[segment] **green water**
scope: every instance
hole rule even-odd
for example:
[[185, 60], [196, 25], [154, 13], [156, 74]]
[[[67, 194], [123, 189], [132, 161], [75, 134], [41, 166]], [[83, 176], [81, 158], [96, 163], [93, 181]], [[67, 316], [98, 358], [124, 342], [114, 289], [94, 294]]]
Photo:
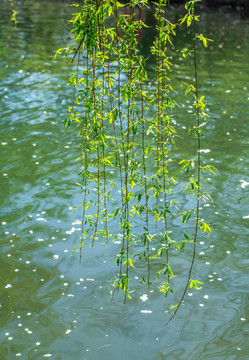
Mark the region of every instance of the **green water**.
[[[249, 49], [249, 20], [236, 12], [203, 10], [200, 32], [216, 40], [209, 49], [199, 51], [200, 87], [207, 97], [210, 116], [202, 146], [202, 156], [219, 169], [218, 175], [210, 180], [207, 176], [203, 181], [209, 188], [214, 202], [205, 205], [202, 211], [214, 227], [212, 237], [200, 236], [194, 275], [205, 284], [199, 292], [189, 292], [175, 319], [166, 328], [168, 302], [156, 292], [148, 294], [148, 300], [144, 301], [140, 298], [147, 290], [138, 282], [131, 301], [124, 307], [120, 295], [110, 300], [107, 280], [113, 279], [116, 269], [113, 263], [108, 261], [115, 253], [115, 245], [104, 247], [98, 244], [93, 248], [84, 248], [82, 265], [77, 255], [70, 256], [74, 248], [79, 242], [81, 213], [71, 211], [72, 206], [81, 202], [80, 190], [75, 184], [78, 180], [79, 166], [75, 160], [78, 154], [78, 142], [72, 129], [67, 130], [59, 123], [64, 119], [66, 106], [71, 100], [71, 90], [64, 85], [72, 68], [68, 60], [51, 61], [55, 50], [69, 41], [67, 20], [70, 16], [71, 9], [68, 3], [40, 1], [23, 1], [18, 3], [19, 22], [17, 29], [9, 21], [8, 1], [0, 0], [1, 17], [0, 24], [0, 151], [1, 246], [0, 261], [0, 359], [13, 359], [100, 360], [153, 360], [157, 359], [178, 360], [245, 360], [249, 359], [249, 262], [248, 257], [249, 197], [248, 149], [249, 81], [248, 63]], [[182, 79], [189, 74], [191, 66], [178, 59], [173, 76]], [[175, 152], [180, 159], [188, 156], [188, 148], [183, 140], [178, 140]], [[187, 113], [192, 111], [187, 102], [184, 110], [179, 111], [179, 130], [188, 123]], [[188, 42], [190, 38], [182, 36], [175, 44], [179, 47]], [[149, 37], [143, 36], [143, 52], [147, 51]], [[180, 10], [174, 10], [171, 15], [177, 17]], [[151, 61], [148, 71], [152, 75], [153, 65]], [[177, 289], [176, 298], [181, 294]]]

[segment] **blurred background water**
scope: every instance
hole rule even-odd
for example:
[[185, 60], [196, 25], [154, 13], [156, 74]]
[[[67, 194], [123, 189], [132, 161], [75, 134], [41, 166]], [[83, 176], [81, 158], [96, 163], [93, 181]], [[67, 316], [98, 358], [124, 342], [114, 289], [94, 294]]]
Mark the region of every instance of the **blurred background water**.
[[[203, 179], [214, 200], [201, 210], [214, 229], [211, 237], [201, 235], [198, 242], [198, 250], [193, 277], [205, 282], [199, 292], [188, 292], [184, 305], [167, 328], [163, 327], [169, 316], [167, 312], [169, 301], [155, 291], [144, 296], [147, 289], [134, 278], [136, 286], [131, 301], [124, 306], [120, 295], [111, 300], [108, 291], [108, 280], [112, 280], [117, 267], [109, 259], [117, 252], [113, 243], [105, 247], [97, 243], [94, 248], [84, 247], [83, 263], [79, 264], [78, 254], [71, 255], [80, 238], [80, 212], [72, 212], [72, 207], [81, 203], [81, 193], [76, 184], [78, 180], [79, 164], [75, 161], [79, 153], [79, 145], [74, 129], [65, 129], [61, 123], [65, 116], [66, 105], [71, 102], [72, 90], [65, 85], [73, 67], [68, 59], [61, 59], [51, 62], [55, 51], [70, 42], [68, 23], [72, 10], [68, 3], [48, 1], [18, 1], [19, 21], [17, 28], [10, 22], [9, 1], [0, 0], [1, 17], [0, 22], [0, 190], [1, 209], [0, 213], [1, 233], [0, 274], [0, 359], [37, 359], [50, 358], [58, 360], [139, 359], [143, 360], [166, 359], [173, 360], [236, 359], [249, 360], [249, 284], [248, 280], [249, 268], [248, 252], [249, 196], [248, 148], [249, 82], [248, 62], [249, 50], [249, 18], [230, 10], [201, 9], [200, 32], [215, 40], [208, 48], [199, 50], [199, 71], [201, 91], [206, 95], [210, 116], [202, 145], [204, 159], [218, 168], [218, 175]], [[175, 63], [171, 78], [182, 80], [191, 77], [191, 64], [179, 58]], [[185, 109], [179, 109], [179, 131], [189, 124], [185, 114], [193, 111], [186, 99]], [[185, 141], [178, 139], [175, 150], [179, 159], [188, 157], [189, 149]], [[153, 31], [143, 35], [141, 48], [145, 55], [153, 39]], [[174, 41], [176, 48], [186, 47], [191, 38], [184, 34]], [[179, 19], [180, 10], [172, 8], [169, 12], [173, 19]], [[152, 61], [147, 63], [150, 77], [155, 66]], [[181, 284], [175, 298], [179, 298]], [[152, 20], [147, 13], [147, 23]], [[183, 259], [189, 260], [188, 252]]]

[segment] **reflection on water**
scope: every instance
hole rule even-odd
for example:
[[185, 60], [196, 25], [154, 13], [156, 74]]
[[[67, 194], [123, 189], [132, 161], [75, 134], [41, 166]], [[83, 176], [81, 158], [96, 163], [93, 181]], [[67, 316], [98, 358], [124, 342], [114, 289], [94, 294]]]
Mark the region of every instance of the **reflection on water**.
[[[215, 39], [209, 50], [201, 49], [199, 55], [201, 90], [206, 94], [211, 115], [202, 148], [202, 156], [219, 168], [219, 176], [205, 179], [214, 201], [203, 207], [203, 212], [213, 225], [215, 231], [211, 238], [200, 236], [195, 273], [204, 284], [199, 293], [190, 291], [185, 300], [185, 305], [171, 324], [165, 329], [168, 305], [156, 290], [146, 295], [144, 287], [139, 283], [140, 267], [131, 282], [137, 288], [130, 303], [124, 306], [118, 296], [110, 301], [107, 280], [111, 280], [116, 269], [114, 264], [107, 260], [116, 254], [115, 243], [106, 248], [98, 244], [92, 249], [84, 248], [84, 261], [80, 266], [77, 255], [71, 256], [80, 234], [80, 210], [72, 213], [72, 206], [80, 203], [80, 192], [76, 185], [78, 168], [77, 162], [78, 144], [72, 129], [66, 130], [59, 124], [64, 118], [65, 108], [71, 97], [70, 89], [64, 87], [71, 69], [67, 61], [60, 59], [55, 63], [51, 61], [55, 50], [68, 42], [66, 19], [70, 18], [71, 9], [68, 4], [44, 1], [19, 1], [20, 23], [17, 29], [9, 22], [8, 2], [0, 0], [2, 15], [0, 22], [0, 103], [1, 113], [0, 132], [1, 191], [0, 318], [0, 359], [40, 359], [44, 358], [61, 359], [133, 359], [153, 360], [158, 359], [248, 359], [249, 303], [248, 274], [248, 227], [249, 215], [248, 136], [249, 75], [247, 69], [249, 20], [240, 18], [236, 13], [204, 11], [202, 15], [201, 32]], [[189, 76], [191, 65], [179, 59], [171, 76], [181, 79], [184, 75]], [[186, 102], [185, 109], [179, 109], [179, 130], [186, 126], [186, 107], [191, 115], [191, 106]], [[179, 158], [186, 158], [188, 149], [180, 139], [175, 147]], [[188, 35], [182, 35], [174, 45], [179, 48], [189, 41]], [[142, 34], [143, 52], [148, 51], [149, 34]], [[148, 64], [148, 72], [152, 75], [153, 65], [152, 59]], [[172, 10], [172, 18], [180, 16], [178, 10]], [[184, 267], [179, 263], [179, 271]]]

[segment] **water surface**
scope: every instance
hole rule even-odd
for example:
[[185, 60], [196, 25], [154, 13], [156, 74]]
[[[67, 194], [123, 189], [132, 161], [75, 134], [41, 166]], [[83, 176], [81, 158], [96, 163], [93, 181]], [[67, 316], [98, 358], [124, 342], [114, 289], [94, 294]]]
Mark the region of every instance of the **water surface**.
[[[213, 201], [203, 208], [203, 214], [213, 226], [214, 232], [211, 237], [200, 235], [194, 273], [204, 284], [199, 292], [189, 292], [184, 305], [169, 326], [165, 328], [169, 303], [155, 291], [148, 294], [148, 300], [144, 301], [146, 290], [135, 278], [136, 289], [130, 302], [124, 306], [120, 295], [111, 300], [108, 291], [108, 280], [112, 280], [116, 270], [115, 265], [108, 260], [117, 253], [114, 245], [103, 246], [98, 244], [93, 248], [84, 247], [82, 265], [77, 255], [71, 256], [74, 247], [79, 243], [81, 211], [72, 212], [72, 207], [81, 202], [81, 192], [77, 186], [79, 166], [75, 160], [78, 155], [78, 140], [73, 129], [66, 129], [60, 124], [65, 116], [66, 104], [70, 103], [72, 94], [66, 83], [72, 68], [69, 61], [62, 59], [52, 63], [53, 53], [69, 41], [67, 21], [70, 17], [71, 8], [68, 3], [41, 1], [23, 1], [19, 3], [19, 23], [16, 29], [10, 22], [8, 2], [0, 0], [1, 15], [0, 26], [0, 107], [1, 111], [0, 134], [1, 230], [0, 279], [0, 355], [1, 359], [35, 359], [50, 358], [60, 360], [134, 359], [149, 360], [159, 359], [190, 360], [217, 359], [221, 360], [248, 359], [249, 347], [248, 339], [249, 325], [248, 244], [249, 206], [248, 193], [249, 189], [248, 154], [249, 77], [247, 60], [249, 55], [249, 18], [242, 18], [237, 12], [202, 10], [200, 32], [215, 40], [208, 49], [201, 49], [199, 53], [200, 88], [206, 94], [210, 116], [202, 146], [204, 158], [219, 169], [218, 175], [211, 179], [207, 176], [203, 181], [210, 189]], [[172, 77], [181, 79], [190, 75], [191, 65], [179, 59]], [[179, 139], [176, 145], [176, 154], [181, 159], [189, 156], [187, 144]], [[189, 125], [185, 110], [179, 111], [179, 128]], [[176, 40], [176, 46], [180, 47], [190, 40], [188, 36]], [[154, 66], [152, 61], [147, 67], [150, 76]], [[172, 16], [178, 18], [179, 9], [172, 11]], [[143, 40], [144, 52], [148, 43], [145, 36]], [[177, 290], [176, 299], [181, 294]], [[185, 260], [190, 259], [187, 252]]]

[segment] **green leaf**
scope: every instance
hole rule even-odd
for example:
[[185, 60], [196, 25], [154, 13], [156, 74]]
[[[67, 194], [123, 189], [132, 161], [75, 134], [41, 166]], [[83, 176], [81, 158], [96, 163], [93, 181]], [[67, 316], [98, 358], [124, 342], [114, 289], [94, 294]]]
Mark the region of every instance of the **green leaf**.
[[187, 240], [188, 241], [190, 242], [191, 240], [188, 234], [184, 233], [184, 236]]
[[190, 278], [189, 282], [190, 288], [194, 287], [198, 292], [199, 289], [198, 284], [204, 284], [202, 282], [195, 280], [191, 280]]
[[201, 40], [205, 48], [206, 47], [208, 46], [208, 42], [210, 42], [214, 41], [203, 36], [203, 34], [199, 34], [201, 35], [197, 36], [200, 40], [200, 42]]
[[187, 217], [188, 211], [184, 212], [184, 213], [182, 217], [182, 222], [185, 223], [186, 217]]

